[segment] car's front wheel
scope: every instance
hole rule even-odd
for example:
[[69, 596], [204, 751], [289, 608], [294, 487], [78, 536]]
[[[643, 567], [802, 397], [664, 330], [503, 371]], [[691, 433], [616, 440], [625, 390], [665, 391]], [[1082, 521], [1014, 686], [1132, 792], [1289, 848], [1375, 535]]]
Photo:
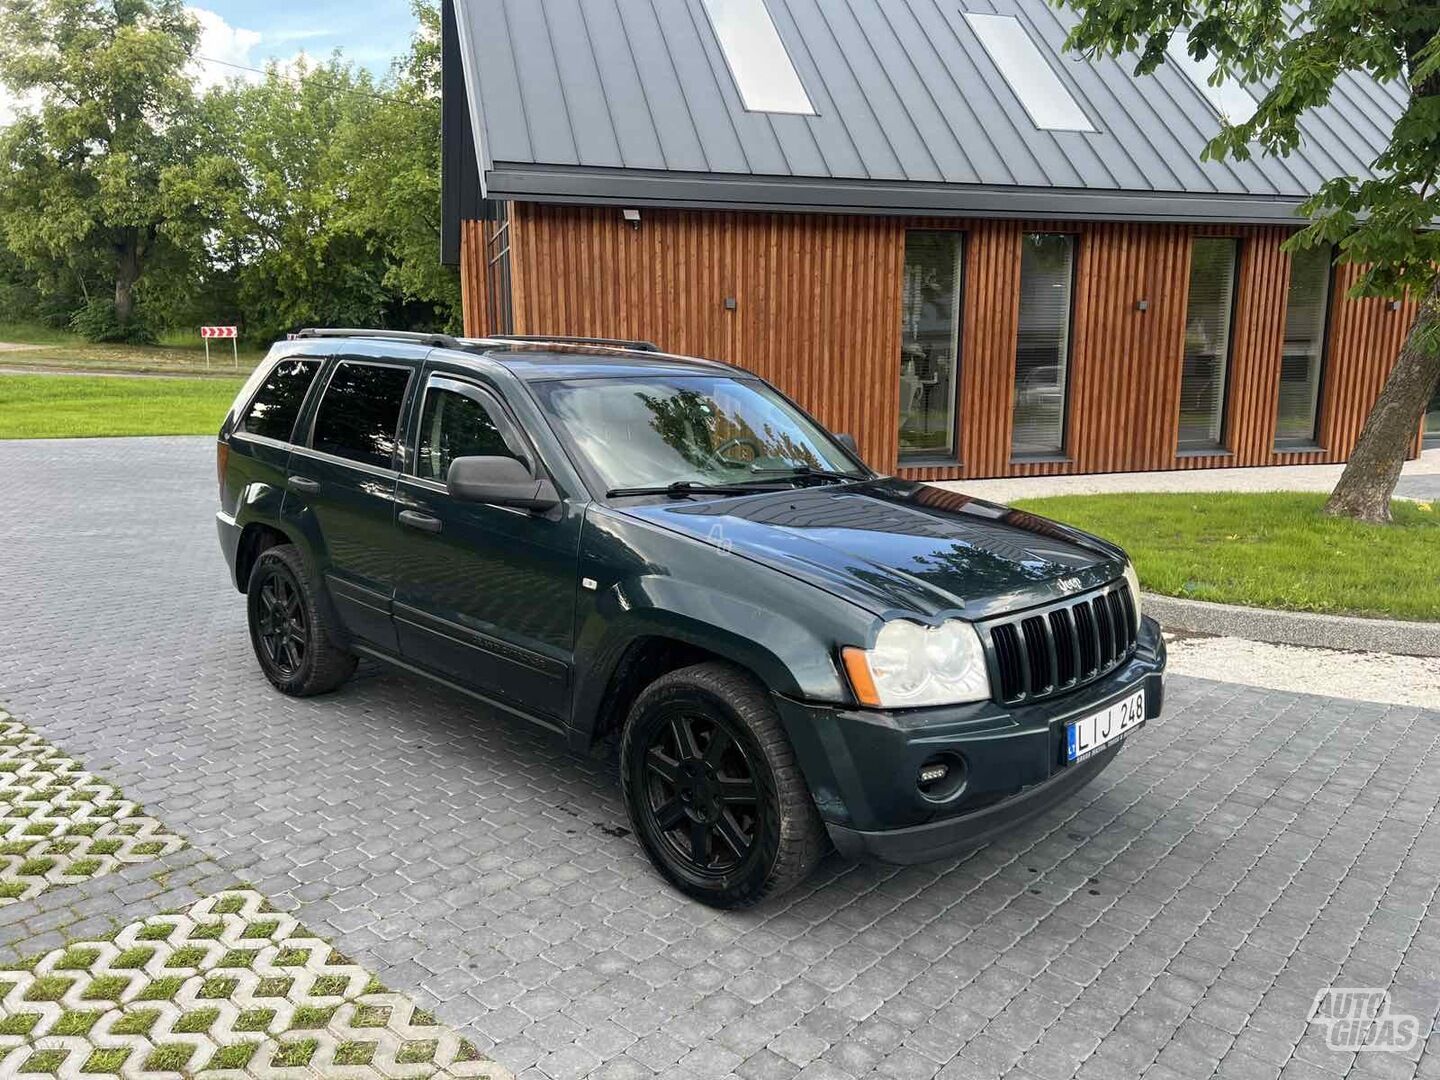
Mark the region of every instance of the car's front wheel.
[[247, 589], [247, 603], [250, 634], [255, 653], [267, 678], [281, 691], [292, 696], [311, 696], [333, 690], [347, 680], [356, 667], [356, 659], [337, 639], [299, 549], [287, 543], [266, 549], [254, 563]]
[[629, 814], [636, 833], [656, 867], [683, 892], [713, 907], [746, 907], [790, 888], [808, 876], [827, 846], [825, 831], [768, 693], [749, 673], [718, 661], [693, 666], [664, 675], [638, 695], [625, 725], [621, 748], [622, 781]]

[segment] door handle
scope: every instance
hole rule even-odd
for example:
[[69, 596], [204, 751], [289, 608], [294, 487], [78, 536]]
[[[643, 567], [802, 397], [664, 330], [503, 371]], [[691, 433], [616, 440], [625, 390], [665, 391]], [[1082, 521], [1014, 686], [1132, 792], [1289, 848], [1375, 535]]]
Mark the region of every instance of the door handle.
[[290, 488], [297, 492], [309, 494], [318, 493], [321, 486], [319, 482], [302, 476], [290, 476], [288, 479], [288, 484]]
[[443, 527], [443, 523], [440, 518], [408, 510], [399, 512], [399, 521], [404, 526], [428, 533], [440, 533]]

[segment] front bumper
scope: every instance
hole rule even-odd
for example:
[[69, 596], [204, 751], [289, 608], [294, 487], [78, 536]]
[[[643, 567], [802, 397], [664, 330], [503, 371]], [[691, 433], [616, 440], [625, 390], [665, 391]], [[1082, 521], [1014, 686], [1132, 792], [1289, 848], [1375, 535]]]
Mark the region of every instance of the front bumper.
[[[1144, 684], [1147, 720], [1159, 716], [1164, 694], [1165, 647], [1157, 623], [1145, 618], [1133, 657], [1107, 676], [1059, 698], [1010, 709], [988, 702], [932, 709], [888, 711], [815, 704], [778, 698], [776, 702], [822, 817], [838, 850], [850, 857], [868, 856], [891, 862], [910, 863], [942, 858], [982, 845], [1001, 832], [1047, 810], [1085, 785], [1111, 762], [1123, 742], [1074, 765], [1064, 763], [1065, 722], [1096, 712]], [[939, 799], [922, 792], [916, 781], [921, 765], [936, 757], [963, 765], [963, 785]]]

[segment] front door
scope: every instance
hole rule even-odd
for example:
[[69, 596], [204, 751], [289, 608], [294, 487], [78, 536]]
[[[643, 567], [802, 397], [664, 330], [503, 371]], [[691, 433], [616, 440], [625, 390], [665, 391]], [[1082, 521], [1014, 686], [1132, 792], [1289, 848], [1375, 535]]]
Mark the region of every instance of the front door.
[[445, 482], [451, 461], [461, 456], [510, 456], [541, 469], [533, 447], [494, 393], [472, 381], [437, 373], [428, 377], [414, 441], [414, 464], [400, 479], [396, 495], [401, 529], [401, 552], [396, 565], [395, 619], [402, 655], [498, 702], [547, 721], [562, 721], [566, 710], [573, 631], [580, 525], [578, 516], [563, 506], [544, 514], [460, 500], [449, 495]]
[[389, 652], [398, 651], [390, 610], [396, 542], [395, 503], [400, 418], [413, 368], [402, 365], [343, 359], [335, 366], [321, 396], [308, 440], [298, 440], [289, 460], [284, 517], [309, 536], [316, 561], [346, 630], [353, 636]]

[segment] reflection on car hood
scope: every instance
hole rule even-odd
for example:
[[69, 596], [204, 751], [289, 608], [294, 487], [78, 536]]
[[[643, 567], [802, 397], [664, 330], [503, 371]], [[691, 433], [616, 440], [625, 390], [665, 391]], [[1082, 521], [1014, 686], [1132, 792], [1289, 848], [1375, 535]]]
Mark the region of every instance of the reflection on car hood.
[[809, 581], [879, 614], [910, 612], [931, 617], [949, 613], [973, 619], [1038, 604], [1113, 581], [1123, 571], [1124, 554], [1111, 544], [1051, 521], [929, 485], [887, 478], [855, 484], [831, 485], [707, 501], [641, 505], [623, 511], [667, 529], [686, 533], [727, 553], [748, 557]]

